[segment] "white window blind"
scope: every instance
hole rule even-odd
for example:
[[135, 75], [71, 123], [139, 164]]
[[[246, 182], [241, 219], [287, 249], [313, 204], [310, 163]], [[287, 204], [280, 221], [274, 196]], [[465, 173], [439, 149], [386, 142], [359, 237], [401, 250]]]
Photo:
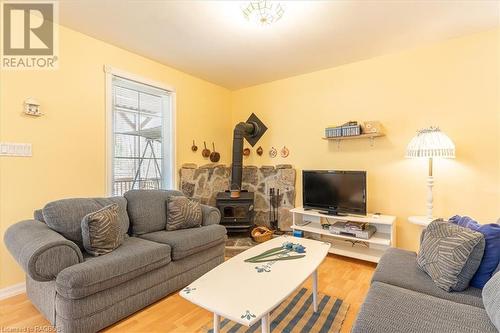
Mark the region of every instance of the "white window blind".
[[112, 156], [112, 195], [120, 195], [131, 189], [162, 189], [167, 188], [170, 177], [168, 168], [170, 156], [169, 151], [171, 137], [169, 122], [171, 118], [170, 101], [172, 95], [167, 91], [119, 77], [113, 75], [112, 84], [113, 139]]

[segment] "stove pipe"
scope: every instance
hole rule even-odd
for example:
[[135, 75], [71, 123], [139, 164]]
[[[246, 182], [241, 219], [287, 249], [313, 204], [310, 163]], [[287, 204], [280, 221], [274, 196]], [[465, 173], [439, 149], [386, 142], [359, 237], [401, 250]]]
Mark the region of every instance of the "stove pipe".
[[234, 129], [233, 136], [232, 166], [231, 181], [230, 190], [232, 198], [239, 198], [241, 189], [242, 179], [243, 145], [243, 140], [245, 136], [252, 137], [258, 135], [260, 131], [260, 129], [257, 123], [252, 121], [247, 122], [241, 122], [236, 125]]

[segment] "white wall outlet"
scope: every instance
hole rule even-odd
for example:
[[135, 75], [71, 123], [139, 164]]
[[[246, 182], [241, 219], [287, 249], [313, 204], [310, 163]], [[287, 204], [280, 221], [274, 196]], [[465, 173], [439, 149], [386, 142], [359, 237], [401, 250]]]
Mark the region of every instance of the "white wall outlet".
[[0, 143], [0, 156], [10, 156], [27, 157], [31, 157], [32, 155], [32, 144], [24, 143]]

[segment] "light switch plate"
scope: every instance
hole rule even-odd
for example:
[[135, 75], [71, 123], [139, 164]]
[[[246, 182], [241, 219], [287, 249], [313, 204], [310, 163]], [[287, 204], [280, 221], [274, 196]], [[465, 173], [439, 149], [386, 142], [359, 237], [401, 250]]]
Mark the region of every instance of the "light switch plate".
[[32, 145], [27, 143], [0, 143], [0, 156], [10, 156], [27, 157], [31, 157], [32, 155]]

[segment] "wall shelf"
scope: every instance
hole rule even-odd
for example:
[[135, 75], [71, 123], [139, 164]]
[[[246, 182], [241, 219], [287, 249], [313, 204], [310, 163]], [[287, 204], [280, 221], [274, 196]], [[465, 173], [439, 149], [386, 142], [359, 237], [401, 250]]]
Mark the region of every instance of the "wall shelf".
[[365, 133], [367, 134], [363, 134], [354, 136], [350, 136], [330, 137], [324, 137], [322, 138], [323, 140], [334, 141], [337, 143], [337, 148], [341, 149], [340, 148], [340, 142], [343, 141], [348, 140], [365, 139], [369, 139], [370, 141], [370, 146], [373, 147], [374, 145], [374, 139], [378, 137], [382, 137], [386, 135], [383, 133]]

